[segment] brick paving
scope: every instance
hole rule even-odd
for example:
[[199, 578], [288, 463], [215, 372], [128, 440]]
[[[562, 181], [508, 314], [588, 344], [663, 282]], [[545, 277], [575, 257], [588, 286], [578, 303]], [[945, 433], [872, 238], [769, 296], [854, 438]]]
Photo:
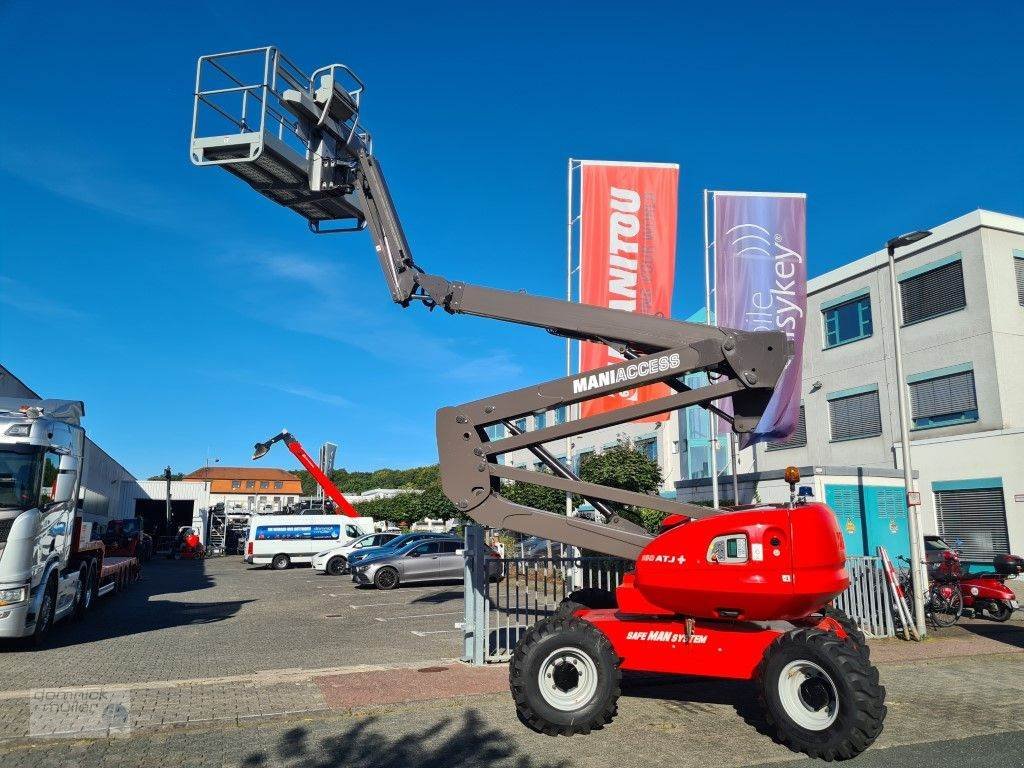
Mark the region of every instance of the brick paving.
[[[403, 751], [416, 726], [438, 734], [451, 730], [444, 743], [456, 743], [482, 729], [524, 745], [534, 737], [520, 730], [508, 703], [506, 666], [472, 669], [455, 662], [460, 636], [446, 631], [461, 608], [460, 585], [384, 593], [356, 589], [351, 583], [301, 570], [280, 573], [250, 570], [234, 559], [193, 563], [156, 563], [136, 590], [103, 603], [84, 623], [57, 625], [51, 646], [36, 652], [14, 650], [0, 656], [0, 758], [3, 765], [145, 764], [160, 765], [321, 765], [325, 756], [352, 757], [332, 746], [338, 732]], [[872, 641], [872, 655], [889, 690], [890, 715], [882, 743], [908, 744], [939, 737], [953, 726], [965, 735], [1006, 732], [1012, 724], [1024, 729], [1024, 677], [1019, 673], [1024, 647], [1024, 623], [1017, 619], [1005, 625], [968, 620], [919, 644], [894, 640]], [[751, 739], [758, 715], [749, 708], [754, 698], [749, 684], [629, 676], [624, 686], [621, 721], [611, 753], [630, 741], [634, 727], [657, 736], [633, 746], [647, 754], [670, 754], [682, 747], [671, 743], [686, 729], [688, 755], [710, 750], [721, 740], [704, 722], [723, 718], [738, 739], [751, 742], [744, 752], [751, 760], [789, 759], [768, 740]], [[282, 758], [294, 728], [304, 729], [305, 752]], [[435, 627], [415, 636], [413, 628]], [[469, 764], [481, 756], [470, 751]]]
[[[608, 727], [587, 737], [549, 738], [530, 732], [517, 721], [507, 693], [483, 694], [458, 700], [428, 701], [215, 722], [194, 722], [182, 727], [141, 729], [128, 737], [25, 740], [0, 744], [0, 762], [5, 768], [135, 766], [178, 768], [182, 766], [324, 768], [440, 768], [450, 766], [492, 766], [498, 768], [592, 768], [670, 765], [674, 768], [726, 768], [783, 763], [804, 765], [805, 761], [764, 736], [765, 727], [748, 683], [689, 679], [660, 681], [642, 676], [625, 680], [618, 718]], [[1024, 685], [1017, 653], [882, 664], [880, 673], [888, 691], [889, 717], [874, 750], [894, 757], [871, 760], [871, 765], [945, 765], [949, 747], [910, 751], [911, 755], [931, 754], [928, 762], [900, 762], [900, 747], [974, 737], [966, 765], [1005, 768], [1016, 763], [985, 761], [987, 747], [998, 742], [1000, 755], [1021, 753], [1024, 743]]]

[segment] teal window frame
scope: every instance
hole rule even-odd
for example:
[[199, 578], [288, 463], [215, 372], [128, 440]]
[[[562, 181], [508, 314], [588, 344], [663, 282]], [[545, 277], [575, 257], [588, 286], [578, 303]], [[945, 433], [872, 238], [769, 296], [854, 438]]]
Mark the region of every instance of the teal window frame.
[[654, 436], [649, 438], [636, 439], [634, 442], [634, 448], [638, 451], [646, 456], [650, 460], [656, 463], [659, 461], [659, 456], [657, 440]]
[[[926, 417], [911, 417], [911, 431], [920, 431], [977, 422], [979, 418], [979, 408], [974, 408], [961, 411], [956, 411], [945, 414]], [[975, 400], [977, 400], [976, 381], [973, 377], [973, 365], [969, 363], [912, 375], [907, 378], [907, 386], [919, 382], [939, 379], [956, 374], [970, 371], [972, 375], [972, 383], [975, 388]]]
[[555, 409], [554, 416], [554, 424], [561, 424], [566, 422], [568, 418], [567, 414], [568, 410], [567, 406], [562, 406]]
[[[866, 293], [829, 306], [823, 307], [822, 311], [825, 330], [825, 350], [841, 346], [871, 337], [873, 333], [873, 323], [871, 309], [870, 293]], [[840, 310], [856, 304], [857, 310], [857, 334], [845, 337], [841, 335], [843, 330], [839, 325]]]
[[546, 426], [546, 413], [539, 413], [534, 415], [534, 429], [537, 430], [544, 429]]

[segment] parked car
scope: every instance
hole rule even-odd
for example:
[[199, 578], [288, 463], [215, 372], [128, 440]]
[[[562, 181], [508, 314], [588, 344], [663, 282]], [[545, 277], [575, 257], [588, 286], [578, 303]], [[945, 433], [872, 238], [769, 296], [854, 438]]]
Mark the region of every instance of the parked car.
[[412, 532], [398, 536], [386, 544], [376, 547], [365, 548], [359, 552], [353, 552], [348, 558], [350, 568], [366, 558], [378, 554], [383, 550], [394, 551], [399, 549], [413, 542], [426, 539], [441, 538], [452, 538], [451, 536], [442, 533], [424, 532]]
[[349, 518], [336, 515], [265, 515], [254, 518], [250, 526], [244, 558], [246, 563], [268, 565], [277, 570], [287, 569], [294, 563], [310, 562], [315, 554], [327, 547], [339, 545], [374, 532], [374, 520], [370, 517]]
[[349, 568], [348, 559], [353, 552], [360, 552], [365, 549], [382, 546], [392, 541], [401, 535], [400, 531], [388, 531], [388, 532], [368, 534], [351, 541], [343, 545], [332, 547], [316, 554], [311, 561], [312, 569], [332, 575], [340, 575], [348, 572]]
[[[462, 553], [463, 541], [455, 537], [444, 536], [410, 543], [396, 550], [384, 551], [352, 565], [353, 579], [359, 585], [372, 585], [381, 590], [393, 589], [403, 583], [460, 579], [464, 577], [465, 560]], [[503, 576], [501, 559], [493, 549], [488, 549], [488, 574], [490, 580], [500, 580]]]

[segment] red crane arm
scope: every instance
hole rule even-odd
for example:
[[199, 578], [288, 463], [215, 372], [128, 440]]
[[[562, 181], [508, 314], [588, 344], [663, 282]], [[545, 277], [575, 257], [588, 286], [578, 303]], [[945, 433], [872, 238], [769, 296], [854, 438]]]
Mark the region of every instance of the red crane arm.
[[314, 478], [327, 495], [334, 501], [336, 513], [355, 518], [361, 516], [347, 500], [339, 489], [311, 458], [299, 442], [287, 430], [283, 430], [280, 434], [263, 443], [257, 443], [255, 447], [254, 460], [264, 456], [274, 442], [283, 441], [303, 466]]

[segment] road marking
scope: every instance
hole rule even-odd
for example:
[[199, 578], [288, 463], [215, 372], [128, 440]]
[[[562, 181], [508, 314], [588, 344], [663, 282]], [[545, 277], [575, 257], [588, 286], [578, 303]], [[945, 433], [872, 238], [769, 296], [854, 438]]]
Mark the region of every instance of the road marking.
[[375, 621], [384, 622], [404, 619], [419, 618], [438, 616], [459, 615], [463, 615], [464, 611], [456, 611], [454, 612], [429, 613], [423, 614], [407, 615], [391, 617], [375, 617]]
[[421, 631], [410, 631], [414, 636], [423, 637], [429, 635], [446, 633], [456, 633], [462, 631], [457, 629], [452, 629], [450, 630], [443, 630]]

